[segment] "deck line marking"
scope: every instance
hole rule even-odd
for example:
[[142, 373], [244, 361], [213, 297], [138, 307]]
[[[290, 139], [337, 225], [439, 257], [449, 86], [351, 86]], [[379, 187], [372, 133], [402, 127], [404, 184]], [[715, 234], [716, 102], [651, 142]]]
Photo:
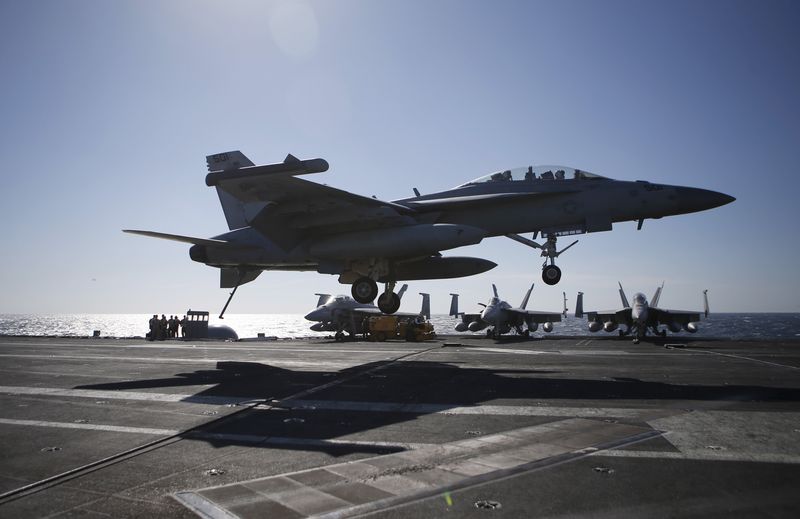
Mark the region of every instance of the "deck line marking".
[[97, 430], [111, 432], [118, 432], [170, 436], [180, 433], [178, 430], [133, 427], [83, 423], [57, 422], [30, 420], [21, 420], [0, 418], [0, 424], [40, 427], [46, 427], [72, 429]]
[[606, 450], [591, 454], [594, 456], [603, 456], [625, 458], [664, 459], [671, 459], [697, 461], [728, 461], [747, 462], [793, 464], [800, 464], [800, 456], [763, 453], [704, 451], [695, 450], [678, 452], [666, 451], [662, 452], [657, 451]]
[[795, 370], [800, 370], [800, 367], [782, 364], [753, 358], [739, 355], [729, 354], [719, 352], [703, 350], [696, 350], [702, 353], [711, 354], [720, 356], [733, 358], [755, 362], [773, 366], [787, 368]]
[[466, 351], [482, 351], [496, 353], [528, 354], [537, 354], [560, 353], [558, 352], [550, 352], [534, 350], [527, 350], [511, 349], [503, 348], [481, 347], [471, 347]]
[[[200, 343], [168, 344], [114, 344], [104, 343], [90, 344], [80, 343], [80, 348], [104, 348], [116, 350], [121, 348], [140, 349], [175, 349], [179, 350], [184, 349], [193, 351], [204, 350], [239, 351], [251, 351], [255, 352], [272, 351], [287, 351], [286, 347], [275, 346], [275, 340], [252, 346], [243, 346], [231, 344], [231, 346], [211, 346]], [[288, 351], [323, 353], [402, 353], [416, 350], [398, 349], [336, 349], [335, 343], [320, 343], [318, 348], [292, 348]], [[31, 347], [32, 343], [16, 342], [1, 342], [5, 346], [12, 346]], [[62, 343], [48, 342], [44, 346], [74, 346], [75, 344], [67, 342]], [[32, 344], [37, 347], [42, 344]], [[294, 338], [286, 342], [294, 341]]]
[[[411, 450], [430, 447], [436, 444], [424, 443], [379, 441], [301, 438], [255, 435], [216, 433], [199, 431], [186, 434], [187, 438], [211, 441], [223, 441], [280, 446], [321, 447], [366, 447]], [[59, 422], [36, 420], [23, 420], [0, 418], [0, 424], [36, 427], [89, 430], [141, 434], [170, 436], [181, 434], [181, 430], [134, 427], [85, 423]]]
[[[26, 354], [0, 354], [1, 357], [59, 360], [90, 360], [123, 361], [163, 364], [177, 363], [186, 364], [203, 364], [229, 362], [230, 358], [180, 358], [158, 357], [133, 357], [90, 355], [68, 355], [46, 354], [42, 355]], [[245, 362], [262, 363], [278, 367], [285, 367], [344, 368], [357, 366], [357, 363], [342, 361], [305, 361], [285, 360], [269, 358], [247, 358]]]
[[[457, 404], [350, 401], [326, 400], [308, 400], [291, 398], [276, 404], [270, 404], [267, 408], [279, 408], [312, 411], [316, 410], [335, 411], [378, 412], [424, 414], [467, 415], [534, 416], [579, 417], [585, 418], [604, 417], [636, 418], [653, 409], [648, 408], [579, 407], [549, 406], [478, 405], [468, 406]], [[210, 405], [240, 404], [259, 399], [254, 397], [207, 396], [192, 394], [172, 394], [126, 391], [115, 391], [30, 387], [0, 386], [0, 394], [89, 398], [97, 400], [130, 400], [173, 403], [180, 402]]]

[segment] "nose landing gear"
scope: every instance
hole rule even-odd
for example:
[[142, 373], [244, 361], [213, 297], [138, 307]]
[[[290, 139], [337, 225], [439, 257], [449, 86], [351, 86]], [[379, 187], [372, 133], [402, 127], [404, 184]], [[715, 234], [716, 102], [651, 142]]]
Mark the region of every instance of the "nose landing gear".
[[[579, 241], [576, 240], [562, 250], [557, 250], [557, 233], [548, 233], [545, 244], [540, 244], [534, 241], [515, 234], [505, 234], [508, 238], [533, 248], [541, 249], [541, 256], [546, 257], [542, 267], [542, 278], [544, 282], [549, 285], [555, 285], [561, 280], [561, 269], [555, 265], [555, 259]], [[536, 237], [538, 233], [533, 236]]]

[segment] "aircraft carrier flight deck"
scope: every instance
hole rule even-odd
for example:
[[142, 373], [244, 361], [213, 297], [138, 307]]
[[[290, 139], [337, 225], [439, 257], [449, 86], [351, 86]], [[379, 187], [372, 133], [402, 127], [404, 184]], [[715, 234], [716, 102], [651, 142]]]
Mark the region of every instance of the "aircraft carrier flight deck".
[[750, 342], [673, 337], [635, 344], [619, 338], [569, 337], [521, 340], [450, 336], [424, 342], [338, 342], [322, 339], [261, 342], [165, 341], [0, 337], [2, 384], [0, 388], [0, 517], [127, 516], [300, 518], [305, 517], [714, 517], [731, 516], [798, 517], [800, 503], [800, 340]]

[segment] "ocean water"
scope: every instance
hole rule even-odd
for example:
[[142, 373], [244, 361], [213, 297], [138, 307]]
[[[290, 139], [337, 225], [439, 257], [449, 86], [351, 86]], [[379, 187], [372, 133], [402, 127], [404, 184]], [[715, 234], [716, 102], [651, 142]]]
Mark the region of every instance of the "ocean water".
[[[99, 330], [101, 337], [115, 337], [120, 338], [143, 337], [148, 330], [148, 322], [152, 314], [0, 314], [0, 336], [36, 336], [81, 337], [92, 336], [95, 330]], [[800, 338], [800, 313], [715, 313], [699, 324], [699, 331], [695, 334], [680, 332], [678, 336], [733, 338]], [[223, 321], [211, 316], [210, 325], [226, 324], [236, 331], [240, 338], [254, 338], [260, 333], [280, 338], [330, 337], [331, 332], [315, 332], [308, 329], [312, 323], [305, 320], [301, 314], [228, 314]], [[554, 324], [554, 331], [549, 335], [610, 335], [603, 331], [592, 334], [588, 331], [586, 320], [567, 317], [564, 321]], [[434, 315], [431, 320], [438, 334], [456, 334], [454, 327], [458, 320], [445, 315]], [[540, 328], [533, 336], [547, 336]], [[483, 335], [483, 331], [474, 335]]]

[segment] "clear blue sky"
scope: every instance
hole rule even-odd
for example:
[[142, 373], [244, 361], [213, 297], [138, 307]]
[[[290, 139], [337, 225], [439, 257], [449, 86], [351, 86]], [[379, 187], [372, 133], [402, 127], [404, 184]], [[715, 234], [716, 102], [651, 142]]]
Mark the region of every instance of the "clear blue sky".
[[[287, 154], [328, 159], [330, 171], [307, 179], [385, 199], [444, 189], [494, 170], [530, 164], [565, 164], [612, 177], [709, 188], [738, 197], [733, 204], [707, 212], [648, 221], [638, 233], [634, 223], [617, 225], [613, 232], [588, 234], [559, 261], [565, 275], [558, 287], [546, 287], [540, 280], [540, 259], [534, 251], [501, 237], [453, 253], [491, 258], [500, 266], [486, 274], [459, 280], [412, 282], [404, 308], [417, 308], [419, 290], [432, 293], [434, 312], [446, 312], [449, 292], [460, 291], [465, 310], [490, 297], [491, 281], [515, 304], [534, 280], [533, 309], [559, 309], [562, 289], [573, 304], [576, 291], [585, 291], [587, 308], [617, 307], [616, 281], [648, 295], [665, 279], [662, 306], [680, 309], [701, 308], [700, 290], [708, 287], [713, 311], [800, 311], [798, 200], [800, 150], [800, 4], [793, 1], [413, 1], [227, 2], [197, 1], [50, 1], [6, 0], [0, 3], [0, 150], [3, 182], [0, 191], [0, 313], [65, 312], [182, 312], [189, 307], [219, 311], [226, 297], [216, 270], [190, 261], [186, 245], [122, 234], [123, 227], [208, 237], [227, 230], [215, 191], [205, 186], [205, 155], [239, 148], [257, 163], [277, 162]], [[240, 289], [230, 313], [302, 313], [314, 305], [314, 292], [349, 292], [331, 275], [273, 272]]]

